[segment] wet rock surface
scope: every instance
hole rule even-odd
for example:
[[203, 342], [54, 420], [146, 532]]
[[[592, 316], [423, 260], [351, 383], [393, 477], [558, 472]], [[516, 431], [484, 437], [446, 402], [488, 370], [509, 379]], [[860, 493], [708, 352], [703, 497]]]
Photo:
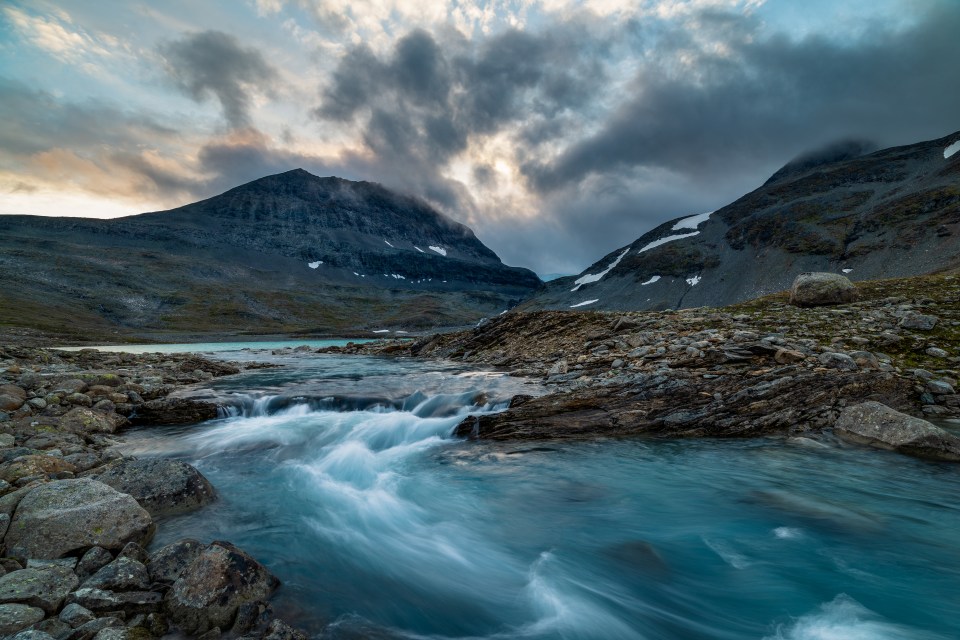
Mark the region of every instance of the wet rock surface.
[[193, 511], [213, 501], [217, 496], [210, 482], [194, 467], [184, 462], [162, 459], [125, 459], [111, 466], [107, 471], [97, 476], [98, 480], [122, 492], [130, 495], [154, 517], [172, 515]]

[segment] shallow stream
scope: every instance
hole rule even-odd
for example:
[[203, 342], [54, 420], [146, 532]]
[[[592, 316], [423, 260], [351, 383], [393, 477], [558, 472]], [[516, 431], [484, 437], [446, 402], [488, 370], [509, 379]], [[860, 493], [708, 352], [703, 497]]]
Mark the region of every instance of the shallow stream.
[[[512, 394], [538, 392], [537, 388], [498, 374], [429, 363], [334, 355], [313, 357], [272, 356], [286, 368], [257, 370], [217, 381], [212, 388], [196, 392], [231, 406], [222, 419], [190, 427], [141, 429], [127, 434], [127, 450], [135, 454], [179, 457], [193, 463], [216, 485], [221, 498], [214, 506], [163, 523], [155, 546], [183, 537], [230, 540], [263, 561], [284, 583], [273, 602], [278, 612], [322, 638], [813, 639], [819, 640], [960, 638], [960, 465], [927, 463], [895, 454], [803, 440], [609, 440], [596, 442], [487, 444], [453, 439], [451, 430], [469, 413], [500, 410]], [[262, 353], [239, 356], [262, 361]]]

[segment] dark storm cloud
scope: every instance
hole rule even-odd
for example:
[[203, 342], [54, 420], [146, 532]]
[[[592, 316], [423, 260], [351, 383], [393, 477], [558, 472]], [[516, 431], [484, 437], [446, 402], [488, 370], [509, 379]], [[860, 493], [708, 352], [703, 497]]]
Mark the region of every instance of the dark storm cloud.
[[[856, 40], [839, 42], [815, 36], [797, 41], [781, 36], [759, 38], [751, 18], [713, 13], [701, 14], [697, 28], [719, 32], [730, 53], [720, 56], [701, 52], [692, 66], [679, 73], [673, 65], [643, 64], [630, 96], [593, 136], [573, 143], [552, 162], [530, 161], [524, 169], [537, 189], [546, 192], [575, 185], [589, 176], [623, 172], [640, 167], [655, 167], [714, 182], [730, 175], [742, 176], [772, 163], [781, 164], [797, 153], [842, 137], [856, 136], [876, 140], [885, 146], [944, 135], [960, 127], [960, 38], [960, 3], [942, 1], [912, 28], [900, 31], [878, 28], [868, 29]], [[677, 31], [660, 38], [657, 54], [661, 58], [677, 51], [691, 51], [688, 33]]]
[[[590, 42], [585, 29], [578, 32], [565, 27], [538, 34], [509, 30], [475, 46], [457, 34], [439, 37], [418, 29], [401, 38], [389, 54], [380, 58], [364, 45], [353, 48], [342, 58], [313, 115], [322, 120], [358, 123], [364, 144], [376, 159], [368, 165], [387, 183], [397, 181], [446, 207], [470, 207], [470, 197], [461, 186], [441, 177], [440, 172], [447, 162], [468, 148], [472, 136], [492, 134], [507, 126], [538, 132], [544, 123], [584, 106], [604, 78], [603, 67], [595, 55], [598, 46]], [[546, 139], [536, 133], [529, 138], [531, 146]]]
[[250, 126], [250, 103], [254, 92], [269, 94], [279, 83], [278, 73], [264, 58], [257, 48], [242, 46], [234, 36], [218, 31], [205, 31], [187, 35], [179, 39], [159, 45], [159, 52], [165, 60], [167, 73], [177, 88], [196, 101], [201, 102], [213, 97], [219, 101], [227, 124], [232, 128], [242, 128]]

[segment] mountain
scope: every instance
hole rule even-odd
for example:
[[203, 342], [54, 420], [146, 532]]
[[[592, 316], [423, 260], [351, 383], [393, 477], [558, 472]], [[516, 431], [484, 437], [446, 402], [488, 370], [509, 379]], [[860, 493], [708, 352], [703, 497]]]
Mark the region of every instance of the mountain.
[[0, 215], [0, 325], [41, 328], [46, 330], [129, 334], [150, 338], [169, 332], [233, 332], [259, 334], [302, 332], [324, 333], [387, 328], [417, 329], [432, 326], [470, 323], [513, 306], [542, 284], [532, 271], [507, 266], [465, 226], [446, 217], [418, 199], [400, 195], [377, 184], [316, 176], [298, 169], [251, 182], [206, 200], [171, 210], [107, 220]]
[[634, 242], [607, 255], [578, 275], [551, 281], [519, 309], [643, 310], [727, 305], [788, 288], [797, 274], [806, 271], [839, 271], [856, 280], [914, 276], [960, 265], [960, 137], [960, 132], [935, 140], [868, 153], [863, 143], [843, 143], [788, 163], [761, 187], [718, 211], [671, 220], [649, 231]]

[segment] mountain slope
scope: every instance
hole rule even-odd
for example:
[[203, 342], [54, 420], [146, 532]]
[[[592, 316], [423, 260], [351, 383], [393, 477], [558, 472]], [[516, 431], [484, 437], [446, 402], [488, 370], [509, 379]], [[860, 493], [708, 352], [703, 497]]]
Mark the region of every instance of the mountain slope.
[[538, 294], [519, 307], [524, 310], [577, 308], [582, 309], [640, 310], [728, 305], [788, 288], [797, 274], [806, 271], [840, 271], [857, 280], [918, 275], [960, 265], [960, 153], [954, 153], [960, 132], [936, 140], [864, 154], [861, 146], [850, 143], [792, 161], [758, 189], [716, 212], [676, 219], [656, 227], [629, 245], [608, 254], [581, 274], [548, 282]]
[[0, 215], [0, 324], [38, 327], [61, 331], [72, 325], [86, 331], [128, 333], [148, 337], [166, 332], [244, 332], [254, 334], [340, 331], [389, 327], [417, 328], [471, 322], [514, 305], [540, 285], [539, 279], [526, 269], [508, 267], [466, 227], [443, 216], [419, 200], [396, 194], [377, 184], [314, 176], [300, 169], [250, 182], [213, 198], [168, 211], [149, 213], [110, 220]]

